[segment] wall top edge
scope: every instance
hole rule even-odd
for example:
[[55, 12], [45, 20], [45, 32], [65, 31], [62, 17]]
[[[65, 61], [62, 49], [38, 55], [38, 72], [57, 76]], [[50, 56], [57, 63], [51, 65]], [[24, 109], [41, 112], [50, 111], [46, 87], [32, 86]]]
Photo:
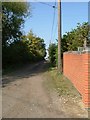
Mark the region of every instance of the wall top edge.
[[79, 55], [84, 54], [90, 54], [90, 51], [85, 51], [81, 52], [77, 51], [69, 51], [67, 52], [62, 53], [65, 54], [75, 54]]

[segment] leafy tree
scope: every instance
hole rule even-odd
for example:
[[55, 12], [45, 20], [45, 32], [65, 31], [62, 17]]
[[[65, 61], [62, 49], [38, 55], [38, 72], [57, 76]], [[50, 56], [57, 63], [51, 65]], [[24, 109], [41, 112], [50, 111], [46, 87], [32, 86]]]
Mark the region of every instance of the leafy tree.
[[56, 51], [57, 45], [55, 44], [50, 44], [48, 49], [49, 55], [49, 60], [52, 66], [55, 66], [56, 64]]
[[84, 41], [86, 38], [87, 40], [88, 32], [88, 23], [79, 24], [78, 22], [77, 28], [72, 30], [73, 31], [67, 32], [64, 36], [63, 34], [62, 43], [62, 52], [68, 51], [72, 51], [77, 50], [78, 47], [83, 47]]
[[[21, 61], [21, 62], [25, 60], [22, 58], [26, 56], [23, 56], [25, 51], [24, 52], [24, 47], [26, 48], [25, 44], [20, 40], [22, 40], [21, 35], [22, 37], [22, 29], [24, 22], [26, 18], [30, 13], [29, 8], [30, 10], [30, 5], [28, 3], [24, 2], [2, 2], [2, 51], [3, 67], [5, 67], [6, 66], [17, 62], [17, 63]], [[23, 49], [23, 53], [22, 51]]]
[[[32, 56], [30, 57], [34, 60], [37, 60], [44, 59], [44, 58], [46, 55], [46, 51], [44, 41], [42, 38], [36, 36], [36, 34], [35, 36], [31, 30], [25, 38], [24, 38], [26, 41], [27, 45], [29, 49], [29, 50], [33, 56], [32, 58]], [[34, 57], [34, 58], [33, 59], [33, 57]]]
[[[12, 43], [8, 46], [7, 45], [7, 50], [5, 50], [2, 52], [6, 55], [3, 56], [4, 61], [3, 62], [4, 66], [2, 67], [9, 66], [15, 64], [15, 65], [21, 63], [34, 62], [44, 60], [44, 58], [46, 55], [46, 51], [45, 47], [44, 40], [39, 37], [38, 37], [33, 34], [31, 36], [31, 32], [29, 32], [29, 33], [26, 37], [25, 35], [21, 37], [22, 39], [23, 40], [16, 41]], [[30, 33], [30, 37], [29, 35]]]
[[[63, 35], [63, 37], [61, 41], [61, 55], [63, 60], [63, 53], [67, 51], [73, 51], [77, 50], [78, 47], [83, 47], [84, 41], [86, 38], [87, 40], [88, 32], [89, 27], [88, 29], [88, 23], [79, 24], [79, 22], [77, 26], [74, 30], [73, 28], [72, 31], [68, 32], [67, 33]], [[58, 57], [58, 48], [57, 44], [51, 44], [49, 47], [49, 58], [50, 62], [54, 65], [57, 65]]]
[[45, 40], [41, 38], [36, 36], [31, 30], [28, 34], [29, 35], [23, 35], [22, 30], [23, 25], [26, 18], [29, 14], [30, 5], [27, 4], [29, 3], [23, 2], [3, 2], [2, 5], [2, 33], [3, 37], [2, 39], [3, 57], [3, 67], [5, 67], [9, 66], [13, 64], [16, 64], [30, 62], [34, 62], [38, 61], [43, 60], [46, 55], [46, 51], [44, 41]]
[[25, 19], [29, 14], [29, 10], [27, 9], [30, 9], [28, 3], [24, 2], [2, 2], [2, 34], [3, 38], [2, 39], [2, 43], [3, 47], [5, 47], [13, 42], [17, 40], [20, 40], [20, 38], [22, 34], [21, 28], [24, 26], [22, 26], [23, 24]]
[[29, 50], [25, 42], [21, 40], [22, 41], [17, 41], [13, 43], [10, 44], [10, 46], [8, 46], [6, 50], [2, 51], [4, 52], [2, 53], [6, 55], [3, 55], [3, 67], [7, 67], [13, 64], [25, 63], [25, 62], [29, 61], [29, 56], [28, 52]]

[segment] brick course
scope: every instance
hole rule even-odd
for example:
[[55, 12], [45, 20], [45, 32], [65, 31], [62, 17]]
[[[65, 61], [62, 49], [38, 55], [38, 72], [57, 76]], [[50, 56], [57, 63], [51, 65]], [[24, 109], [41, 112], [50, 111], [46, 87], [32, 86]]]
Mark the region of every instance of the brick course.
[[82, 96], [82, 99], [84, 103], [86, 108], [89, 107], [90, 107], [90, 53], [83, 53], [81, 54], [77, 53], [73, 53], [65, 52], [63, 56], [63, 74], [73, 83], [75, 87], [79, 92]]

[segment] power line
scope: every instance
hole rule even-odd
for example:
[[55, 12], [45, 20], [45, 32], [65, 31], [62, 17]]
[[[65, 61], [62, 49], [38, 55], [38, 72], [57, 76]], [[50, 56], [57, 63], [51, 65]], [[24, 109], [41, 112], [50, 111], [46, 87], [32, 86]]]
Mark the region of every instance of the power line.
[[[33, 0], [44, 5], [46, 5], [50, 7], [54, 8], [53, 16], [53, 20], [52, 24], [51, 33], [50, 43], [51, 45], [51, 41], [53, 37], [53, 31], [55, 19], [55, 10], [57, 9], [56, 4], [56, 0], [55, 0], [55, 4], [53, 5], [51, 5], [45, 2], [41, 2], [37, 0]], [[55, 37], [55, 32], [54, 35]], [[57, 26], [56, 27], [57, 29]], [[56, 30], [55, 29], [55, 31], [56, 31]]]
[[44, 2], [39, 2], [39, 3], [50, 6], [50, 7], [54, 7], [53, 6]]
[[58, 22], [55, 27], [55, 29], [53, 39], [55, 38], [56, 33], [58, 25]]
[[[55, 18], [55, 11], [56, 9], [54, 7], [53, 19], [51, 32], [50, 45], [51, 43], [52, 38], [53, 34], [53, 31]], [[55, 5], [54, 5], [56, 8], [56, 2], [55, 0]]]
[[42, 4], [46, 5], [53, 8], [57, 9], [58, 8], [45, 2], [41, 2], [36, 0], [33, 1], [35, 1]]

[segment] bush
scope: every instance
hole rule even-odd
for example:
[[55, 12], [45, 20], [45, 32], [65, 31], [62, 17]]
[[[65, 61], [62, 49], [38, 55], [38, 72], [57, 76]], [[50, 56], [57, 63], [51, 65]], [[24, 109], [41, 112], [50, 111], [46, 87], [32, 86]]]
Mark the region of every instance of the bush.
[[49, 55], [49, 60], [52, 66], [56, 66], [56, 51], [57, 45], [55, 44], [50, 44], [48, 49]]

